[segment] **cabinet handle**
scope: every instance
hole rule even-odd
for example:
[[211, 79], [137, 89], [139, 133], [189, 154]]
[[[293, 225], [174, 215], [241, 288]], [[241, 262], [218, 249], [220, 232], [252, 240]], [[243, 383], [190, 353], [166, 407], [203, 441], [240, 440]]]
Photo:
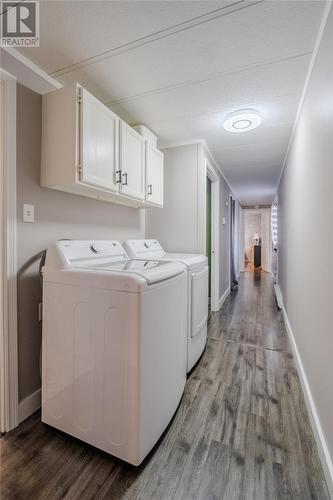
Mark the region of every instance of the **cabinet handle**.
[[117, 170], [115, 173], [115, 183], [121, 183], [121, 170]]
[[147, 187], [147, 195], [152, 195], [153, 191], [152, 184], [149, 184]]
[[123, 180], [122, 184], [123, 186], [127, 186], [127, 173], [123, 173], [125, 174], [122, 174]]

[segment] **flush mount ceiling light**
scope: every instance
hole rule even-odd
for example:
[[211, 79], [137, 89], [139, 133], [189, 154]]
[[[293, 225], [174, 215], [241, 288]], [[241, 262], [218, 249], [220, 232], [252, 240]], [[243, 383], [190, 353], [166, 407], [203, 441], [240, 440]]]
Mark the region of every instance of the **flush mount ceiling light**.
[[255, 110], [247, 109], [234, 112], [228, 115], [225, 119], [223, 123], [223, 128], [228, 131], [237, 133], [244, 132], [252, 130], [257, 127], [261, 124], [262, 120], [260, 113]]

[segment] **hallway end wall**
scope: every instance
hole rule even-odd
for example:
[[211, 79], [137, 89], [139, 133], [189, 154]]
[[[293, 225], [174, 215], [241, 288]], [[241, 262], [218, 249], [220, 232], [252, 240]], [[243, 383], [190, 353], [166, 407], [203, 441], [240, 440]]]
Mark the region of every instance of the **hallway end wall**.
[[299, 365], [304, 372], [303, 385], [308, 392], [308, 403], [314, 424], [317, 428], [317, 441], [333, 496], [333, 393], [332, 389], [333, 371], [333, 301], [332, 296], [333, 274], [332, 259], [333, 237], [333, 170], [332, 166], [333, 150], [333, 69], [332, 60], [333, 38], [333, 10], [331, 9], [303, 103], [298, 122], [278, 190], [279, 209], [278, 222], [279, 239], [278, 281], [283, 297], [284, 311], [290, 327], [290, 335], [294, 342], [294, 349], [298, 355]]

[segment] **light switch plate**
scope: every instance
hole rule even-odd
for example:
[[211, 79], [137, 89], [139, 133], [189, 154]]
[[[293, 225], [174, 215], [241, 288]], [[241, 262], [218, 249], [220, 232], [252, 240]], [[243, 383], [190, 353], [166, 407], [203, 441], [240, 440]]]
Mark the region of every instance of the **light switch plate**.
[[23, 207], [23, 222], [28, 223], [33, 223], [35, 222], [34, 215], [34, 205], [26, 204], [24, 204]]
[[226, 218], [224, 217], [222, 217], [222, 224], [225, 225], [226, 223]]

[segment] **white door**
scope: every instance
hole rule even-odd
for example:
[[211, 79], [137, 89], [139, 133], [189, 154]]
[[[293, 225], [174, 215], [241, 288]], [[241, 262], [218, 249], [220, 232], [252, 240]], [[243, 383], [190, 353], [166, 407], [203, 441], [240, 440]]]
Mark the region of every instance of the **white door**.
[[119, 167], [119, 118], [113, 112], [85, 90], [81, 88], [80, 127], [80, 135], [81, 171], [80, 180], [82, 182], [115, 192], [118, 191], [118, 186], [116, 176]]
[[120, 159], [121, 181], [121, 193], [132, 198], [143, 200], [145, 195], [144, 191], [145, 169], [145, 141], [143, 137], [131, 127], [124, 122], [121, 122], [120, 127]]
[[265, 212], [261, 213], [261, 231], [262, 235], [261, 258], [261, 267], [263, 271], [270, 272], [271, 270], [270, 260], [271, 250], [270, 246], [271, 244], [270, 217], [270, 211], [268, 210]]
[[163, 187], [164, 165], [164, 157], [163, 153], [146, 142], [146, 200], [147, 202], [161, 206], [163, 206]]

